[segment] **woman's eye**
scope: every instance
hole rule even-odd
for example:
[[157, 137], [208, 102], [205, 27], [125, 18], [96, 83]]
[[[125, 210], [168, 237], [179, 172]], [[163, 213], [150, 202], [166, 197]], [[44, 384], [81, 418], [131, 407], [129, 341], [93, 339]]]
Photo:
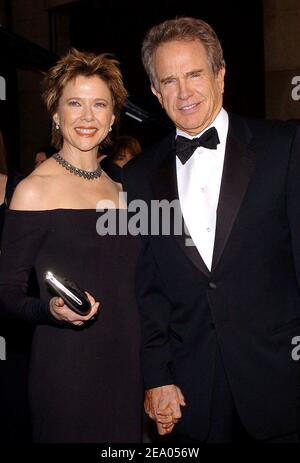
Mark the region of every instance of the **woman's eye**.
[[97, 107], [101, 107], [99, 108], [106, 107], [106, 103], [102, 102], [96, 102], [95, 105]]
[[74, 100], [71, 100], [70, 102], [69, 100], [69, 104], [70, 106], [79, 107], [80, 105], [79, 101]]

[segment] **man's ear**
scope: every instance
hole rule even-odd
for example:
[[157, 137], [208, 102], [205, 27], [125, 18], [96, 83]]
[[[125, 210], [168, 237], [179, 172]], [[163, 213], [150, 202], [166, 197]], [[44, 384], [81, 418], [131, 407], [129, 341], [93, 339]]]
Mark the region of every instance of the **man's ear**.
[[224, 93], [225, 75], [226, 72], [225, 67], [222, 67], [219, 71], [216, 79], [217, 79], [218, 84], [220, 91], [222, 94]]
[[163, 108], [163, 99], [161, 93], [155, 89], [153, 85], [151, 85], [151, 90], [154, 95], [158, 98], [159, 102]]

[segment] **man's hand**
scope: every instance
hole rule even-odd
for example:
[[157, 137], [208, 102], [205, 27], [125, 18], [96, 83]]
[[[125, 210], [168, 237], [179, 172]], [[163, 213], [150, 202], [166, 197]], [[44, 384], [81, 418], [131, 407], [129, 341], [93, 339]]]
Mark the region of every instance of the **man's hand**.
[[146, 391], [144, 404], [146, 413], [148, 414], [150, 418], [156, 421], [158, 431], [160, 435], [168, 434], [172, 431], [175, 425], [182, 416], [180, 407], [185, 405], [185, 401], [181, 391], [176, 385], [166, 385], [155, 388], [149, 389]]

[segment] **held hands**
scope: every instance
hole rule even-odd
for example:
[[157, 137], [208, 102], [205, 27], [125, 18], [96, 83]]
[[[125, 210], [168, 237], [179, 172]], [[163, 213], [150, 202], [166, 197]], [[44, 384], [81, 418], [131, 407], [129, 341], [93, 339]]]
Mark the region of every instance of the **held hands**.
[[156, 422], [159, 435], [163, 435], [171, 433], [175, 425], [182, 416], [180, 407], [186, 405], [184, 397], [179, 387], [172, 385], [166, 385], [146, 390], [144, 405], [147, 415]]
[[83, 316], [78, 314], [72, 310], [66, 305], [61, 297], [54, 297], [50, 299], [49, 305], [49, 309], [53, 317], [58, 320], [68, 322], [74, 325], [81, 326], [86, 322], [92, 319], [98, 312], [99, 307], [100, 303], [95, 301], [95, 299], [87, 292], [85, 292], [91, 304], [91, 310], [87, 315]]

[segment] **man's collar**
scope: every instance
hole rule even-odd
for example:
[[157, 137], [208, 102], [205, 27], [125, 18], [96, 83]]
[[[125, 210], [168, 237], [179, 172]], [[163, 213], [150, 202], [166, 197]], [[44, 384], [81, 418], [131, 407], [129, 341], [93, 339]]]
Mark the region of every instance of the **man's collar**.
[[202, 131], [199, 134], [192, 136], [181, 130], [177, 128], [176, 129], [176, 137], [179, 135], [191, 139], [201, 136], [205, 131], [212, 127], [216, 128], [219, 136], [220, 142], [221, 143], [225, 142], [228, 130], [229, 119], [227, 111], [223, 108], [222, 107], [220, 111], [212, 123]]

